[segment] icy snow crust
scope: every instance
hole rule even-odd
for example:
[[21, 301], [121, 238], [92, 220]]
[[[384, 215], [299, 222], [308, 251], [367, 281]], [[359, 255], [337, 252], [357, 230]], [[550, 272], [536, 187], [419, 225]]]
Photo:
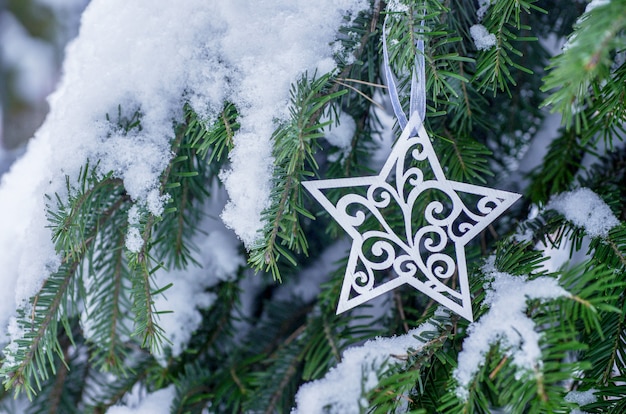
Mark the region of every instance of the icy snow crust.
[[[44, 194], [65, 196], [64, 176], [75, 177], [87, 160], [99, 160], [101, 173], [112, 171], [123, 181], [130, 196], [157, 215], [163, 210], [158, 193], [158, 177], [169, 163], [173, 121], [181, 118], [183, 102], [189, 102], [198, 113], [208, 120], [214, 119], [226, 100], [234, 103], [240, 111], [240, 131], [234, 139], [235, 147], [231, 155], [231, 169], [222, 175], [230, 197], [222, 218], [248, 246], [253, 245], [262, 226], [261, 212], [268, 204], [272, 163], [270, 138], [276, 122], [287, 115], [289, 86], [305, 71], [322, 74], [335, 69], [332, 43], [345, 14], [355, 15], [370, 4], [363, 0], [276, 0], [271, 2], [186, 0], [177, 2], [162, 0], [93, 0], [84, 13], [79, 37], [68, 47], [62, 80], [57, 91], [49, 98], [51, 111], [22, 158], [2, 178], [0, 185], [0, 262], [3, 288], [0, 292], [0, 337], [4, 337], [8, 320], [16, 308], [36, 292], [45, 278], [59, 266], [46, 224]], [[140, 110], [142, 129], [125, 133], [116, 126], [119, 105], [124, 118]]]

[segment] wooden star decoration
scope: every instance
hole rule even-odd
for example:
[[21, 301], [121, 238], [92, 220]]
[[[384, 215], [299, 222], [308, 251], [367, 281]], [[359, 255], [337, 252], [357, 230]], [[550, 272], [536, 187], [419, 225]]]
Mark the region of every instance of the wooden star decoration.
[[[353, 239], [337, 310], [339, 314], [404, 284], [408, 284], [470, 321], [473, 320], [464, 246], [520, 198], [519, 194], [448, 180], [445, 175], [418, 114], [413, 113], [379, 174], [375, 176], [308, 181], [302, 184]], [[336, 189], [349, 189], [350, 193], [338, 197]]]

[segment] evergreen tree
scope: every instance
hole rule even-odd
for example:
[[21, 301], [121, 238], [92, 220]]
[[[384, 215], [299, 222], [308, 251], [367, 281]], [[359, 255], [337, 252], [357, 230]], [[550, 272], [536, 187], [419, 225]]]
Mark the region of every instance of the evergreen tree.
[[[0, 401], [5, 412], [132, 412], [133, 404], [158, 412], [297, 412], [533, 413], [573, 411], [620, 413], [626, 411], [626, 214], [626, 154], [622, 142], [626, 109], [626, 0], [586, 3], [549, 0], [448, 1], [398, 0], [373, 2], [357, 13], [348, 14], [336, 34], [336, 68], [326, 73], [305, 70], [291, 84], [287, 113], [272, 107], [271, 190], [260, 220], [264, 227], [250, 240], [225, 212], [225, 218], [244, 242], [228, 251], [229, 242], [206, 226], [224, 194], [221, 184], [240, 144], [249, 111], [233, 100], [223, 99], [220, 107], [203, 112], [194, 91], [184, 90], [176, 120], [170, 120], [169, 155], [152, 187], [133, 188], [129, 164], [112, 164], [106, 157], [81, 160], [83, 168], [64, 177], [65, 188], [45, 195], [46, 224], [58, 261], [46, 264], [46, 277], [13, 312], [1, 366], [5, 389]], [[420, 37], [424, 42], [427, 109], [424, 125], [448, 179], [522, 193], [522, 199], [465, 247], [474, 322], [459, 317], [415, 289], [404, 286], [340, 315], [335, 314], [349, 254], [346, 232], [303, 189], [302, 182], [313, 179], [355, 177], [377, 174], [381, 137], [399, 137], [401, 130], [390, 120], [382, 64], [381, 38], [384, 21], [392, 71], [397, 75], [405, 111]], [[112, 142], [140, 142], [138, 158], [163, 149], [142, 137], [151, 127], [151, 113], [132, 96], [92, 123]], [[172, 328], [167, 297], [193, 301], [200, 309]], [[401, 227], [403, 218], [398, 210], [387, 219]], [[200, 56], [198, 61], [226, 59], [218, 50], [215, 56]], [[417, 200], [416, 211], [423, 211], [432, 199]], [[375, 222], [365, 220], [363, 230], [375, 230]], [[63, 104], [64, 95], [57, 95], [52, 104]]]

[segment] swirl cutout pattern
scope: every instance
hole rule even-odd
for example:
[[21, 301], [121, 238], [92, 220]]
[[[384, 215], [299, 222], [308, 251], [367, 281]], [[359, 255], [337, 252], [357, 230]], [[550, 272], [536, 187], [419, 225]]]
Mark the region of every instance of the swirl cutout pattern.
[[[481, 218], [492, 212], [503, 200], [493, 196], [481, 196], [473, 209], [469, 209], [451, 186], [440, 180], [425, 178], [433, 175], [433, 171], [425, 171], [410, 161], [431, 161], [430, 143], [426, 144], [419, 137], [410, 137], [403, 142], [397, 143], [402, 151], [391, 174], [384, 179], [371, 183], [364, 195], [349, 194], [342, 197], [335, 207], [343, 212], [343, 217], [348, 225], [356, 228], [364, 224], [366, 220], [372, 220], [368, 226], [378, 230], [361, 233], [354, 233], [358, 259], [352, 278], [352, 289], [359, 295], [383, 283], [381, 279], [389, 277], [389, 269], [399, 278], [416, 278], [433, 290], [457, 297], [457, 292], [445, 284], [458, 272], [455, 251], [456, 243], [472, 231]], [[425, 223], [416, 229], [412, 217], [417, 206], [422, 206], [421, 214]], [[390, 214], [397, 218], [398, 213], [403, 214], [403, 221], [390, 223]], [[430, 199], [423, 207], [423, 202], [418, 201], [426, 193]]]

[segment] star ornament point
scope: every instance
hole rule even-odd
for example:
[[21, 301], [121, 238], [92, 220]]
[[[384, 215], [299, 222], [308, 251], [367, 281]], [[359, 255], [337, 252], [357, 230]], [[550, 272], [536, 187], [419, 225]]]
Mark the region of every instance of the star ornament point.
[[465, 254], [465, 245], [476, 236], [521, 197], [519, 194], [455, 181], [447, 180], [419, 116], [415, 113], [409, 120], [378, 175], [374, 176], [309, 181], [301, 183], [353, 239], [337, 309], [338, 315], [402, 285], [408, 284], [468, 320], [473, 320]]

